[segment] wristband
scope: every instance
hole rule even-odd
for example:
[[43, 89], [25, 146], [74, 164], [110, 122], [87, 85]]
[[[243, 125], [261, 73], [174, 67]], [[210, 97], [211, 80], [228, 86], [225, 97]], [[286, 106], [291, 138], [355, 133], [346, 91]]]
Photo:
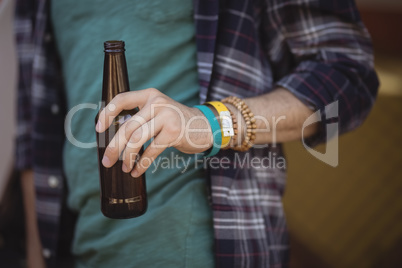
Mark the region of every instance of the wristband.
[[211, 149], [205, 152], [205, 157], [210, 157], [216, 155], [219, 151], [221, 147], [222, 142], [222, 138], [220, 126], [214, 114], [211, 110], [211, 109], [204, 105], [197, 105], [193, 107], [196, 108], [200, 110], [204, 115], [207, 119], [210, 125], [212, 131], [213, 137], [213, 144]]
[[220, 119], [221, 127], [222, 144], [221, 147], [223, 148], [228, 146], [230, 142], [232, 136], [234, 136], [233, 123], [231, 115], [228, 109], [222, 102], [216, 101], [211, 101], [206, 103], [214, 107], [218, 113]]

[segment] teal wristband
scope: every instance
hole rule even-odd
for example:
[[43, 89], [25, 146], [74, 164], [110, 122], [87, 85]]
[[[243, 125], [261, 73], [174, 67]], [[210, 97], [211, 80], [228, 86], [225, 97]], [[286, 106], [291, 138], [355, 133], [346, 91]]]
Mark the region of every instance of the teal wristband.
[[221, 148], [222, 142], [222, 138], [221, 129], [218, 121], [211, 109], [204, 105], [197, 105], [193, 107], [196, 108], [200, 110], [204, 115], [207, 119], [210, 125], [212, 131], [213, 137], [213, 144], [212, 148], [205, 152], [205, 157], [209, 157], [213, 156], [217, 154]]

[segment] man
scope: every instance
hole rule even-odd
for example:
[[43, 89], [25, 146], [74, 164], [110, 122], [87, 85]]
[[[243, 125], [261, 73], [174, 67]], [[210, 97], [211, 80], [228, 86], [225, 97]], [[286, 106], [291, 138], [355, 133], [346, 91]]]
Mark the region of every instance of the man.
[[[356, 128], [367, 115], [375, 99], [378, 83], [373, 67], [373, 56], [369, 36], [361, 22], [354, 1], [285, 1], [194, 1], [195, 34], [197, 45], [200, 102], [223, 99], [232, 95], [241, 97], [256, 117], [267, 119], [258, 121], [254, 147], [245, 152], [230, 150], [220, 151], [216, 157], [233, 163], [237, 157], [243, 159], [247, 155], [254, 159], [261, 159], [271, 154], [278, 158], [282, 157], [281, 145], [266, 145], [301, 138], [303, 122], [318, 109], [325, 117], [325, 107], [338, 101], [340, 133]], [[65, 144], [64, 135], [65, 101], [58, 54], [53, 37], [53, 27], [61, 27], [56, 20], [50, 18], [50, 1], [39, 0], [34, 3], [20, 0], [17, 5], [17, 38], [20, 57], [19, 105], [19, 121], [17, 143], [17, 167], [24, 172], [22, 178], [25, 192], [28, 224], [28, 261], [34, 265], [35, 260], [42, 266], [40, 244], [50, 266], [55, 261], [61, 225], [66, 221], [61, 220], [64, 186], [62, 149]], [[232, 165], [229, 169], [217, 168], [207, 165], [206, 177], [209, 185], [212, 213], [215, 265], [219, 267], [282, 267], [288, 264], [288, 241], [285, 218], [280, 200], [285, 185], [285, 170], [283, 166], [255, 167], [250, 165], [237, 169]], [[123, 109], [141, 106], [145, 118], [149, 107], [147, 101], [178, 107], [188, 118], [201, 115], [200, 111], [176, 101], [158, 90], [150, 89], [142, 91], [134, 91], [113, 100], [114, 110], [107, 107], [103, 112], [107, 119]], [[182, 141], [172, 144], [181, 129], [166, 128], [169, 116], [166, 109], [146, 120], [159, 120], [161, 132], [157, 136], [162, 145], [173, 146], [182, 153], [201, 153]], [[326, 141], [325, 121], [304, 130], [310, 144]], [[103, 163], [107, 167], [114, 164], [124, 147], [106, 153]], [[138, 177], [147, 167], [139, 165], [132, 170], [132, 164], [127, 162], [127, 171]], [[36, 234], [36, 216], [30, 208], [35, 200], [41, 241]], [[96, 131], [104, 131], [110, 122], [102, 119]], [[154, 159], [162, 151], [152, 151], [151, 145], [146, 156]], [[211, 146], [211, 131], [201, 137]], [[80, 248], [76, 232], [74, 251], [76, 255]], [[163, 22], [166, 11], [156, 18], [156, 23]], [[138, 125], [127, 133], [128, 137], [142, 126]], [[57, 42], [62, 55], [64, 43]], [[287, 118], [280, 123], [274, 121], [282, 116]], [[267, 127], [277, 124], [275, 133]], [[228, 105], [229, 109], [236, 114], [236, 107]], [[62, 60], [64, 70], [68, 56]], [[238, 115], [237, 120], [242, 123], [243, 118]], [[208, 130], [208, 124], [200, 126]], [[153, 10], [152, 17], [159, 15]], [[75, 208], [80, 216], [83, 212]]]

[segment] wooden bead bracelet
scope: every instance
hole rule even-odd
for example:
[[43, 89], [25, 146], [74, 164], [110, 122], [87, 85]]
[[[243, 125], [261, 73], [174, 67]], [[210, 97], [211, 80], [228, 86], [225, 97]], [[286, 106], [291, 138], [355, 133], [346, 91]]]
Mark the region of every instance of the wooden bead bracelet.
[[[246, 123], [245, 137], [242, 142], [240, 146], [236, 144], [235, 145], [231, 144], [230, 148], [235, 150], [244, 152], [250, 149], [253, 145], [253, 143], [256, 137], [256, 127], [257, 129], [256, 120], [254, 115], [246, 104], [243, 100], [237, 97], [233, 96], [229, 96], [220, 102], [232, 104], [240, 112]], [[235, 129], [237, 130], [236, 133], [238, 132], [238, 128]], [[236, 118], [233, 116], [232, 114], [232, 118]]]

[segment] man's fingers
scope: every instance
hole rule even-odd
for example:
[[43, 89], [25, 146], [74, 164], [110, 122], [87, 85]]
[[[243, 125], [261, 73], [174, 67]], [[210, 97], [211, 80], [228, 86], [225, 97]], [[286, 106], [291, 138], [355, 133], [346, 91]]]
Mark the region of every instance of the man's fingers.
[[144, 119], [137, 114], [128, 120], [121, 126], [108, 145], [105, 151], [104, 157], [105, 161], [102, 161], [105, 167], [110, 167], [114, 165], [123, 151], [127, 144], [129, 140], [132, 133], [142, 126], [142, 125], [146, 123], [145, 119]]
[[131, 173], [132, 177], [138, 177], [144, 173], [150, 166], [152, 163], [168, 146], [163, 140], [161, 136], [162, 135], [157, 135], [153, 141], [151, 143], [146, 149], [138, 161]]
[[110, 125], [115, 117], [120, 114], [124, 110], [131, 110], [137, 107], [141, 108], [145, 105], [152, 94], [155, 94], [156, 89], [143, 89], [145, 90], [133, 91], [129, 92], [121, 93], [114, 97], [106, 107], [100, 112], [98, 121], [96, 127], [96, 132], [102, 132], [106, 130]]
[[159, 118], [154, 118], [146, 124], [141, 126], [142, 127], [133, 132], [127, 145], [125, 148], [123, 158], [123, 172], [130, 172], [133, 168], [136, 159], [140, 149], [144, 143], [154, 137], [159, 133], [162, 128], [163, 124]]

